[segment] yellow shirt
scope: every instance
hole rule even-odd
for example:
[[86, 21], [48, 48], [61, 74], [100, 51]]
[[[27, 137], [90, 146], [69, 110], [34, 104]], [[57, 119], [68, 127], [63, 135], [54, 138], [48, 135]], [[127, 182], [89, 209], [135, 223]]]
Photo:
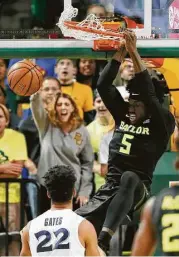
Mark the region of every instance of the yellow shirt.
[[112, 119], [110, 124], [108, 125], [104, 125], [100, 124], [98, 118], [97, 118], [87, 126], [87, 129], [90, 135], [90, 139], [94, 154], [99, 152], [99, 150], [101, 139], [103, 136], [105, 134], [110, 131], [110, 130], [114, 128], [115, 124], [114, 120]]
[[93, 97], [92, 90], [90, 87], [90, 86], [76, 82], [75, 81], [72, 85], [66, 86], [62, 86], [61, 88], [62, 92], [67, 94], [71, 96], [74, 100], [77, 105], [77, 106], [79, 109], [79, 113], [81, 118], [83, 118], [84, 114], [84, 112], [86, 112], [90, 111], [94, 109], [93, 106]]
[[[100, 143], [103, 136], [105, 134], [109, 131], [113, 129], [115, 125], [115, 123], [113, 119], [111, 119], [111, 121], [109, 125], [104, 125], [100, 124], [99, 119], [97, 118], [87, 126], [87, 129], [89, 133], [90, 137], [91, 144], [93, 149], [93, 152], [98, 154], [99, 152]], [[95, 178], [96, 190], [97, 190], [105, 183], [105, 179], [99, 175], [100, 174], [95, 173]]]
[[[16, 160], [27, 160], [27, 150], [25, 138], [23, 134], [14, 130], [10, 129], [5, 129], [5, 130], [4, 134], [2, 138], [0, 138], [0, 164], [2, 164], [9, 161]], [[12, 203], [16, 203], [20, 201], [20, 185], [17, 183], [10, 183], [9, 186], [9, 202]], [[5, 185], [4, 183], [0, 183], [0, 202], [5, 202]]]

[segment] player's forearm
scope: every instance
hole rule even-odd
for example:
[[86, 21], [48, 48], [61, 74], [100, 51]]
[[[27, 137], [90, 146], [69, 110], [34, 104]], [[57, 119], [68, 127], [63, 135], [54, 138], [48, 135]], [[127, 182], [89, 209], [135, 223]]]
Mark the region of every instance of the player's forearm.
[[116, 52], [112, 58], [113, 59], [121, 63], [122, 63], [127, 54], [127, 52], [125, 46], [123, 46], [125, 45], [121, 46], [119, 50]]
[[139, 73], [145, 70], [146, 70], [146, 68], [136, 48], [134, 51], [130, 51], [129, 54], [133, 62], [134, 68], [135, 73]]
[[121, 64], [125, 57], [127, 53], [127, 52], [124, 46], [122, 46], [119, 51], [116, 52], [113, 57], [111, 62], [108, 63], [105, 67], [101, 74], [97, 84], [97, 87], [102, 87], [103, 89], [106, 88], [110, 88], [119, 71], [120, 64]]
[[108, 95], [109, 96], [108, 90], [112, 91], [112, 84], [117, 75], [121, 63], [115, 59], [112, 59], [105, 67], [103, 71], [102, 71], [97, 83], [97, 88], [100, 94], [100, 91], [102, 91], [102, 94], [106, 92]]

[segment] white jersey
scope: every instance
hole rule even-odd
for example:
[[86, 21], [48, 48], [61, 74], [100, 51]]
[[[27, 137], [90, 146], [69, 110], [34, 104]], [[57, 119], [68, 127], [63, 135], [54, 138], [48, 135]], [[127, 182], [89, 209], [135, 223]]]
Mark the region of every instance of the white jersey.
[[80, 257], [85, 255], [85, 249], [82, 245], [79, 239], [78, 233], [78, 229], [80, 224], [84, 219], [69, 209], [65, 209], [61, 210], [49, 210], [31, 221], [29, 229], [29, 244], [32, 256], [78, 256]]

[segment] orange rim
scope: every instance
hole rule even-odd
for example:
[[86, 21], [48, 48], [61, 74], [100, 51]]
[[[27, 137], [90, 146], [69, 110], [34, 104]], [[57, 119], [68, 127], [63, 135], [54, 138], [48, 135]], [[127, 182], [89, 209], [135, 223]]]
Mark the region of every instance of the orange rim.
[[68, 21], [64, 21], [64, 25], [70, 29], [80, 30], [83, 31], [87, 32], [92, 33], [103, 35], [114, 37], [116, 37], [123, 38], [123, 34], [120, 32], [117, 33], [117, 32], [110, 30], [112, 31], [102, 31], [94, 28], [80, 27], [76, 26], [80, 23], [78, 22]]

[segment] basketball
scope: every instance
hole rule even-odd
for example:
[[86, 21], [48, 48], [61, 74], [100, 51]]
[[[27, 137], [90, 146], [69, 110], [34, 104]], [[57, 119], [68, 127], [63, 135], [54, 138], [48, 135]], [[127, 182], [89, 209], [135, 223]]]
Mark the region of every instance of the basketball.
[[28, 60], [23, 60], [16, 63], [8, 70], [7, 77], [9, 85], [12, 91], [18, 95], [23, 96], [29, 96], [35, 93], [40, 89], [42, 82], [43, 78], [43, 74], [41, 68], [30, 61]]

